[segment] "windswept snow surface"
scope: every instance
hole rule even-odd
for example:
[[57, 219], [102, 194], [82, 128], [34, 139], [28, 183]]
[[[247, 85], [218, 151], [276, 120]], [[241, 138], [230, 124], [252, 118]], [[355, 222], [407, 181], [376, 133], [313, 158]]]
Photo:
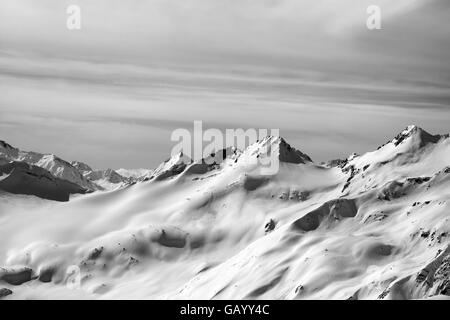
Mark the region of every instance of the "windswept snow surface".
[[[376, 151], [323, 165], [316, 164], [306, 155], [292, 148], [281, 138], [269, 137], [240, 152], [235, 150], [215, 164], [193, 163], [183, 164], [179, 154], [162, 164], [145, 180], [114, 191], [74, 196], [69, 202], [61, 203], [23, 195], [0, 194], [0, 267], [0, 287], [13, 291], [5, 299], [41, 298], [46, 299], [311, 299], [391, 299], [444, 298], [450, 295], [450, 139], [446, 136], [434, 136], [417, 127], [411, 126]], [[279, 170], [271, 175], [262, 175], [259, 163], [248, 159], [267, 156], [279, 161]], [[68, 273], [74, 265], [81, 269], [81, 287], [67, 287]], [[272, 152], [266, 156], [262, 151], [268, 143]]]

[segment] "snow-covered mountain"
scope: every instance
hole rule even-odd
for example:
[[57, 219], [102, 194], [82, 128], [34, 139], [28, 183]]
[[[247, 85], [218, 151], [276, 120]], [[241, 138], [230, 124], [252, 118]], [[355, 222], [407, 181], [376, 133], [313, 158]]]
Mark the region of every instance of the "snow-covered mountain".
[[[101, 170], [94, 170], [87, 164], [77, 161], [68, 162], [52, 154], [43, 154], [35, 152], [25, 151], [20, 150], [3, 141], [0, 140], [0, 166], [8, 164], [3, 170], [4, 171], [8, 168], [13, 169], [14, 166], [8, 165], [13, 162], [30, 165], [29, 168], [37, 167], [46, 170], [45, 175], [49, 176], [69, 182], [78, 186], [80, 190], [84, 190], [83, 193], [96, 191], [113, 190], [122, 188], [141, 180], [148, 175], [148, 171], [142, 171], [142, 175], [138, 175], [138, 170], [134, 176], [123, 176], [111, 169]], [[61, 197], [54, 198], [51, 194], [47, 197], [43, 191], [38, 194], [30, 193], [44, 198], [56, 200]], [[19, 188], [15, 188], [15, 193], [21, 193]], [[38, 170], [40, 174], [44, 174], [42, 170]], [[27, 166], [19, 166], [24, 169]]]
[[33, 195], [47, 199], [61, 201], [68, 201], [71, 194], [83, 194], [89, 191], [74, 183], [53, 176], [46, 170], [40, 167], [21, 162], [11, 162], [0, 166], [0, 189], [12, 193]]
[[92, 191], [97, 189], [94, 183], [93, 183], [82, 176], [79, 171], [66, 161], [52, 154], [42, 154], [34, 152], [22, 151], [16, 148], [15, 148], [3, 141], [0, 141], [0, 164], [11, 162], [9, 161], [21, 162], [40, 167], [46, 170], [55, 177], [75, 183], [81, 187]]
[[[144, 172], [145, 179], [110, 192], [97, 192], [75, 197], [67, 202], [53, 202], [34, 197], [1, 193], [0, 199], [0, 287], [9, 294], [6, 298], [74, 298], [263, 299], [406, 299], [450, 296], [450, 138], [446, 135], [432, 135], [415, 126], [411, 126], [373, 152], [319, 164], [278, 137], [267, 137], [243, 150], [229, 149], [212, 154], [214, 161], [189, 162], [181, 154], [175, 155], [153, 170]], [[108, 177], [117, 178], [113, 172], [96, 175], [92, 169], [80, 163], [71, 163], [86, 180]], [[71, 277], [68, 271], [80, 269], [80, 288], [66, 286]], [[277, 171], [269, 174], [260, 167], [267, 162], [278, 163]], [[125, 179], [133, 176], [119, 171]]]
[[128, 178], [133, 179], [136, 181], [141, 181], [150, 179], [153, 172], [151, 169], [146, 169], [142, 168], [138, 169], [127, 169], [121, 168], [116, 170], [115, 170], [118, 174], [124, 177]]
[[112, 190], [121, 188], [129, 185], [137, 181], [138, 181], [139, 177], [136, 178], [132, 177], [126, 177], [121, 175], [116, 171], [112, 169], [100, 170], [94, 170], [88, 165], [84, 163], [77, 161], [73, 161], [71, 164], [87, 179], [94, 182], [99, 190]]

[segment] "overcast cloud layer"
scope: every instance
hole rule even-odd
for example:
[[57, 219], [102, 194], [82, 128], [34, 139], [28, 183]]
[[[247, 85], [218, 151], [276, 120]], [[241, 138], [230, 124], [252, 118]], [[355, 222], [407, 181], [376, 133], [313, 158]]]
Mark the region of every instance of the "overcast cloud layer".
[[[173, 144], [170, 140], [171, 130], [180, 127], [192, 128], [192, 120], [203, 120], [206, 127], [229, 128], [278, 128], [289, 142], [319, 161], [371, 150], [412, 122], [436, 133], [449, 132], [450, 103], [450, 2], [446, 0], [402, 0], [390, 1], [340, 0], [169, 0], [141, 1], [97, 0], [93, 1], [29, 0], [1, 0], [0, 6], [0, 139], [24, 149], [55, 153], [69, 160], [82, 160], [96, 167], [153, 167], [167, 157]], [[382, 12], [382, 30], [370, 31], [366, 28], [366, 7], [371, 4], [380, 5]], [[81, 7], [82, 30], [70, 31], [66, 28], [66, 7], [74, 3]]]

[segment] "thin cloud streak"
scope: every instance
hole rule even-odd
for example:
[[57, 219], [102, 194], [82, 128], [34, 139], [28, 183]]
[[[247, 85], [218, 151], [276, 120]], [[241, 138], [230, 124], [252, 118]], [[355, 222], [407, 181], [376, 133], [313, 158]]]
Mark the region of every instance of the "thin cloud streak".
[[[448, 132], [450, 92], [450, 44], [447, 20], [450, 2], [441, 0], [393, 1], [269, 0], [220, 1], [202, 0], [115, 1], [4, 0], [0, 5], [0, 138], [21, 145], [49, 150], [45, 143], [55, 145], [54, 151], [73, 159], [75, 148], [81, 158], [98, 167], [121, 166], [154, 166], [168, 155], [170, 131], [184, 125], [189, 129], [193, 120], [203, 120], [205, 125], [220, 128], [248, 127], [279, 128], [286, 138], [317, 160], [344, 157], [354, 151], [361, 152], [386, 139], [408, 124], [415, 123], [432, 132]], [[66, 6], [77, 3], [82, 9], [82, 30], [70, 33], [65, 27]], [[366, 6], [377, 3], [382, 9], [383, 30], [369, 31], [365, 28]], [[114, 158], [114, 152], [131, 140], [130, 150], [136, 159]], [[94, 140], [101, 148], [104, 157], [92, 154]], [[70, 136], [72, 151], [66, 148]], [[42, 119], [53, 119], [45, 126]], [[149, 145], [155, 145], [149, 156]]]

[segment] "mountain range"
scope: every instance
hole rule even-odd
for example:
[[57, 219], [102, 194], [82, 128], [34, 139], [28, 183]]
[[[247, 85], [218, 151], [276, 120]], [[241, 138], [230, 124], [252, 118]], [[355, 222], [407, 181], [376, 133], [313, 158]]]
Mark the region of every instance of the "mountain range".
[[[100, 170], [94, 170], [87, 164], [77, 161], [68, 162], [52, 154], [43, 154], [35, 152], [22, 151], [5, 142], [0, 140], [0, 171], [3, 176], [0, 181], [0, 189], [13, 193], [35, 195], [47, 199], [61, 201], [68, 201], [71, 194], [83, 194], [98, 191], [108, 191], [128, 186], [139, 181], [145, 180], [151, 174], [151, 170], [143, 169], [131, 171], [123, 169], [116, 171], [112, 169]], [[44, 188], [47, 192], [42, 192]]]
[[[410, 126], [374, 151], [317, 164], [307, 155], [289, 145], [283, 138], [270, 136], [257, 141], [243, 150], [229, 148], [211, 155], [214, 161], [187, 162], [182, 153], [173, 156], [154, 169], [121, 170], [93, 170], [90, 166], [78, 161], [69, 162], [52, 155], [22, 151], [0, 140], [0, 201], [0, 291], [6, 299], [39, 298], [144, 299], [397, 299], [448, 298], [450, 291], [450, 135], [433, 135], [416, 126]], [[68, 272], [74, 265], [80, 270], [80, 287], [75, 289], [67, 287]], [[264, 174], [261, 165], [264, 160], [276, 161], [280, 167], [273, 174]]]

